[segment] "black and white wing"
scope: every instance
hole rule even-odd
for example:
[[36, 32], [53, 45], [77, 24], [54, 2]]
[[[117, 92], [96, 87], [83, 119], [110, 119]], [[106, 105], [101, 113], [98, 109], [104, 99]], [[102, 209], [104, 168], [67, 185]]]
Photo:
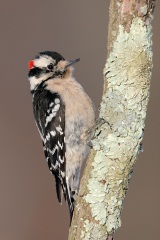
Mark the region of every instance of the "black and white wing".
[[66, 153], [65, 136], [65, 107], [60, 97], [57, 93], [51, 93], [50, 91], [42, 89], [44, 91], [36, 91], [33, 95], [33, 106], [36, 123], [40, 133], [43, 142], [43, 146], [46, 159], [50, 170], [55, 177], [56, 183], [57, 198], [60, 203], [62, 202], [62, 189], [65, 199], [69, 205], [71, 217], [73, 210], [73, 205], [68, 187], [66, 183], [66, 178], [65, 174], [66, 166], [65, 151]]

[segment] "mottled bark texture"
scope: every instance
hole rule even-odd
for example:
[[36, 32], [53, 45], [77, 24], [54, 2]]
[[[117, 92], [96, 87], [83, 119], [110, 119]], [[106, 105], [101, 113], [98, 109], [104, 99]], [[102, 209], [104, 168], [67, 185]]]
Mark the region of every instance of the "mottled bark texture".
[[69, 236], [69, 240], [102, 240], [111, 239], [111, 235], [121, 226], [120, 214], [122, 209], [122, 204], [126, 194], [130, 177], [138, 154], [142, 148], [142, 141], [145, 124], [146, 113], [149, 96], [150, 85], [152, 66], [152, 39], [151, 26], [152, 14], [154, 7], [154, 0], [111, 0], [110, 7], [110, 17], [108, 41], [108, 56], [104, 71], [104, 90], [102, 100], [100, 107], [100, 118], [103, 118], [107, 121], [96, 131], [95, 138], [92, 142], [93, 148], [90, 155], [81, 181], [80, 188]]

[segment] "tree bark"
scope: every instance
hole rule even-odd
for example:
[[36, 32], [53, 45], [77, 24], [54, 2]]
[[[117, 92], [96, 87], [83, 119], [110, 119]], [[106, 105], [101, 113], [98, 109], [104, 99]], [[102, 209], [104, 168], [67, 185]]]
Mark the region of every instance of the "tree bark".
[[122, 208], [122, 204], [126, 194], [130, 177], [139, 152], [142, 150], [142, 142], [145, 124], [146, 113], [149, 96], [150, 85], [152, 66], [152, 32], [151, 23], [155, 0], [111, 0], [110, 5], [110, 17], [107, 50], [108, 48], [108, 56], [104, 70], [104, 90], [100, 110], [99, 117], [104, 119], [105, 123], [100, 126], [96, 131], [94, 140], [92, 140], [93, 148], [87, 161], [85, 169], [81, 181], [79, 193], [69, 234], [69, 240], [101, 240], [112, 239], [112, 235], [121, 225], [120, 215]]

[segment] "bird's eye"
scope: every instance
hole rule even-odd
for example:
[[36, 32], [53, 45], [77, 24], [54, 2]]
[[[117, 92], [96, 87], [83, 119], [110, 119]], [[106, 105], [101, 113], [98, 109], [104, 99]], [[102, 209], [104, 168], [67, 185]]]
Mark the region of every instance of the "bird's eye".
[[47, 66], [47, 67], [49, 70], [53, 70], [54, 67], [52, 63]]

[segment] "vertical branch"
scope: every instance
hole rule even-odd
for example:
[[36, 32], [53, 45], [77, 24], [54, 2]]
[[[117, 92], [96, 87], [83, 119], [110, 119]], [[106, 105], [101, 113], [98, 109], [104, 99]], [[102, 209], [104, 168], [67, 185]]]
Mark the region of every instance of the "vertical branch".
[[121, 226], [120, 214], [122, 209], [122, 204], [126, 194], [130, 177], [138, 154], [142, 148], [142, 142], [145, 123], [146, 113], [149, 96], [150, 85], [152, 66], [152, 39], [151, 26], [152, 14], [154, 7], [155, 0], [115, 0], [111, 0], [110, 7], [110, 18], [108, 40], [108, 58], [104, 70], [104, 91], [100, 108], [100, 117], [106, 120], [106, 123], [101, 126], [96, 132], [96, 138], [92, 141], [93, 147], [90, 155], [81, 181], [80, 188], [69, 236], [69, 240], [89, 239], [102, 240], [111, 239], [112, 234]]

